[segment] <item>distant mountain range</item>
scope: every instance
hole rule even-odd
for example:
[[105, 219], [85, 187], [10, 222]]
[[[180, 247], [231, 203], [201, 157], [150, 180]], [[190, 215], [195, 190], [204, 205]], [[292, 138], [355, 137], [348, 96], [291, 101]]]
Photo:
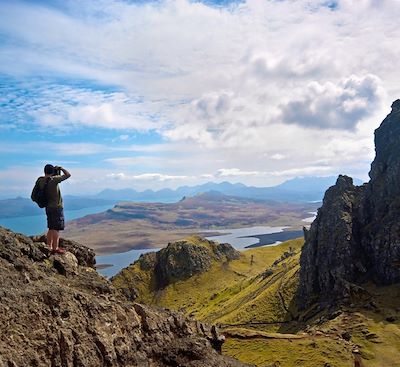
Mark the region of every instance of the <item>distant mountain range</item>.
[[[210, 182], [201, 185], [191, 186], [183, 186], [174, 190], [170, 189], [152, 190], [139, 191], [128, 188], [120, 190], [108, 189], [104, 190], [97, 194], [92, 196], [72, 196], [66, 195], [64, 198], [65, 207], [71, 210], [87, 208], [96, 206], [111, 205], [121, 201], [152, 202], [159, 202], [170, 203], [179, 201], [184, 197], [190, 197], [200, 193], [213, 192], [219, 192], [225, 195], [262, 200], [284, 202], [314, 202], [321, 201], [324, 193], [327, 188], [335, 184], [336, 176], [330, 176], [328, 177], [316, 177], [294, 178], [274, 187], [257, 187], [249, 186], [239, 183], [234, 184], [227, 182], [218, 183]], [[0, 200], [0, 218], [6, 218], [35, 215], [43, 214], [43, 210], [38, 208], [29, 198], [16, 197], [18, 198]], [[355, 184], [362, 184], [362, 181], [356, 179]]]
[[[193, 186], [184, 186], [180, 187], [175, 190], [169, 189], [164, 189], [156, 191], [150, 190], [139, 192], [133, 189], [125, 189], [119, 190], [107, 189], [100, 192], [94, 197], [108, 200], [113, 199], [117, 201], [149, 201], [174, 202], [179, 201], [182, 197], [193, 196], [200, 193], [212, 191], [217, 191], [225, 195], [249, 198], [263, 200], [269, 200], [283, 202], [304, 202], [321, 201], [325, 191], [329, 187], [335, 184], [337, 176], [330, 176], [328, 177], [312, 177], [296, 178], [286, 181], [279, 185], [271, 187], [257, 187], [249, 186], [239, 183], [234, 184], [227, 182], [218, 183], [210, 182], [201, 185]], [[361, 185], [363, 181], [355, 179], [355, 184]]]

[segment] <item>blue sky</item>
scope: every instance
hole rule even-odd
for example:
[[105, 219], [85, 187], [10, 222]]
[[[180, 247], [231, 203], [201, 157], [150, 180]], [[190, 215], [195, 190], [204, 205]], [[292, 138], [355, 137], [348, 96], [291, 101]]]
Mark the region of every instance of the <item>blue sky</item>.
[[374, 157], [373, 131], [390, 110], [390, 103], [400, 95], [397, 65], [400, 55], [398, 28], [400, 2], [393, 0], [309, 0], [189, 1], [185, 0], [131, 1], [100, 0], [91, 2], [75, 1], [0, 1], [0, 197], [27, 196], [46, 162], [63, 165], [74, 175], [65, 185], [64, 192], [73, 194], [97, 192], [107, 187], [118, 188], [154, 189], [213, 181], [241, 182], [258, 186], [273, 185], [297, 176], [349, 174], [366, 180], [370, 162]]

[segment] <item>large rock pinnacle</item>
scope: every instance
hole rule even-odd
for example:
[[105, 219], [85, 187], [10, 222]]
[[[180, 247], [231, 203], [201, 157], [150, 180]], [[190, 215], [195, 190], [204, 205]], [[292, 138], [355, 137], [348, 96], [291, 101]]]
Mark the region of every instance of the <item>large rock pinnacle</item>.
[[375, 132], [376, 156], [371, 166], [370, 182], [358, 187], [353, 185], [352, 178], [345, 176], [339, 176], [337, 183], [326, 191], [322, 206], [318, 212], [316, 220], [312, 224], [310, 230], [305, 233], [305, 242], [300, 261], [301, 266], [298, 299], [299, 306], [303, 308], [316, 301], [327, 303], [340, 302], [349, 298], [363, 282], [372, 281], [378, 284], [390, 284], [400, 282], [400, 269], [396, 264], [400, 259], [400, 100], [396, 100], [392, 105], [392, 110]]

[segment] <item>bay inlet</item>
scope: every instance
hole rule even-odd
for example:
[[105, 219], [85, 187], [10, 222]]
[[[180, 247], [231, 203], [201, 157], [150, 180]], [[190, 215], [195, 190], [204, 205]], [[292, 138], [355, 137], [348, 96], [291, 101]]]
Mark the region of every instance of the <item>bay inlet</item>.
[[[285, 231], [286, 227], [254, 226], [255, 227], [250, 227], [226, 229], [217, 229], [206, 231], [201, 231], [202, 234], [209, 232], [213, 234], [212, 236], [205, 236], [206, 239], [221, 243], [229, 243], [238, 250], [244, 250], [248, 247], [260, 245], [260, 241], [259, 237], [270, 234], [280, 234], [286, 238]], [[142, 249], [138, 250], [132, 250], [122, 253], [99, 256], [96, 256], [99, 273], [107, 277], [111, 277], [124, 268], [128, 266], [139, 258], [141, 254], [160, 250], [158, 249]], [[272, 245], [282, 243], [279, 241], [275, 241]], [[221, 234], [219, 235], [215, 235], [216, 232]]]

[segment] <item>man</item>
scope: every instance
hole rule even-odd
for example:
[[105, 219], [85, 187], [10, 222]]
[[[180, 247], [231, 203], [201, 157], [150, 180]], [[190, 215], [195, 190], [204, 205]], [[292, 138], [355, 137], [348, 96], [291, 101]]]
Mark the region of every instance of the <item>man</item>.
[[[64, 221], [63, 202], [60, 190], [58, 184], [72, 176], [66, 169], [48, 164], [44, 168], [45, 176], [39, 177], [38, 180], [39, 186], [43, 189], [47, 183], [46, 193], [47, 195], [47, 203], [46, 210], [48, 230], [47, 237], [47, 244], [53, 253], [63, 254], [65, 250], [59, 247], [59, 231], [64, 229], [65, 225]], [[58, 174], [62, 172], [62, 175]]]

